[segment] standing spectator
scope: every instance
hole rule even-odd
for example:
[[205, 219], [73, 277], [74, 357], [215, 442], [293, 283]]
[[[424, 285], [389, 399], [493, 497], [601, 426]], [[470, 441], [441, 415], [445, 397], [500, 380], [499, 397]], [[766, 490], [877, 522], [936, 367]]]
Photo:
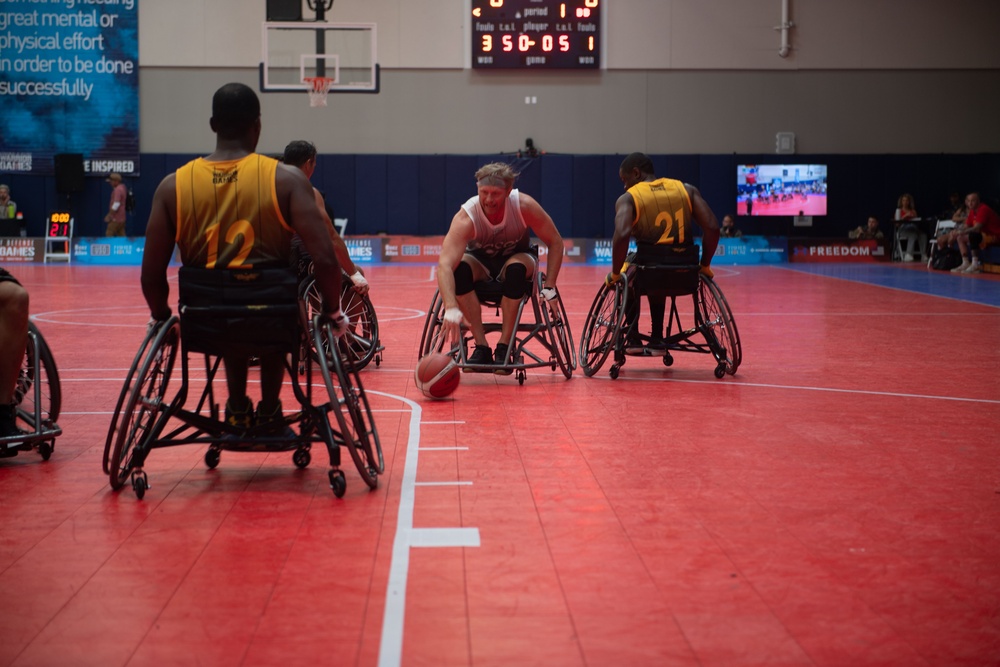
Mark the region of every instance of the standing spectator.
[[10, 189], [8, 185], [4, 184], [0, 184], [0, 220], [7, 219], [13, 219], [16, 217], [17, 209], [16, 203], [10, 199]]
[[849, 233], [849, 238], [861, 240], [881, 240], [885, 237], [879, 226], [879, 222], [876, 217], [870, 216], [865, 227], [859, 226]]
[[908, 243], [902, 257], [903, 262], [912, 262], [919, 242], [922, 249], [926, 244], [926, 235], [919, 228], [916, 223], [918, 216], [912, 195], [904, 194], [899, 197], [894, 217], [897, 236], [901, 242], [904, 238]]
[[966, 196], [965, 202], [968, 213], [964, 226], [958, 227], [948, 235], [957, 243], [962, 257], [962, 264], [950, 271], [956, 273], [979, 273], [982, 269], [978, 251], [988, 246], [1000, 243], [1000, 216], [988, 206], [981, 202], [979, 193], [973, 192]]
[[104, 219], [107, 224], [106, 237], [125, 237], [127, 188], [122, 181], [122, 176], [116, 172], [112, 172], [106, 180], [112, 187], [112, 192], [109, 204], [109, 209]]
[[736, 228], [733, 216], [728, 214], [723, 217], [720, 232], [721, 237], [736, 238], [742, 237], [742, 231]]

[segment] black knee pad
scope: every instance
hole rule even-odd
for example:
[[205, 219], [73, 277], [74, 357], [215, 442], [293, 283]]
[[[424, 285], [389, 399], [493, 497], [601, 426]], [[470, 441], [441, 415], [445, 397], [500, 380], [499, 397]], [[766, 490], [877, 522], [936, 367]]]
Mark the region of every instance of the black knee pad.
[[504, 269], [504, 278], [502, 284], [502, 290], [503, 296], [512, 299], [520, 299], [525, 295], [527, 287], [527, 269], [524, 265], [517, 262], [513, 262]]
[[460, 262], [458, 266], [454, 271], [455, 289], [456, 295], [461, 296], [473, 291], [474, 287], [472, 268], [467, 262]]

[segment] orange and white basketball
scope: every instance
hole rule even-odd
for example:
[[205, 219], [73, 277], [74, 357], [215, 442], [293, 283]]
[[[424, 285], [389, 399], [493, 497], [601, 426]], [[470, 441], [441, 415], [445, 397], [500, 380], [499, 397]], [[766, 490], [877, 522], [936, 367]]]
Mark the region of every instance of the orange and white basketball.
[[452, 356], [439, 352], [433, 352], [420, 359], [415, 370], [414, 377], [416, 386], [426, 397], [434, 399], [442, 399], [448, 397], [456, 390], [460, 383], [461, 377], [460, 369]]

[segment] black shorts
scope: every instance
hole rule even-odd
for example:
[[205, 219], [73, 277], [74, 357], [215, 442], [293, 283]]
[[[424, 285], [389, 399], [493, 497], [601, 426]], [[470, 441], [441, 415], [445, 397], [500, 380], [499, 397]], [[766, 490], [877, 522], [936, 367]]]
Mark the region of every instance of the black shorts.
[[524, 250], [518, 250], [512, 253], [504, 255], [487, 255], [484, 253], [473, 251], [465, 252], [481, 263], [488, 273], [489, 280], [500, 281], [501, 279], [500, 275], [506, 263], [514, 256], [518, 254], [524, 253], [534, 257], [536, 269], [537, 268], [538, 258], [538, 249], [537, 245], [533, 245]]
[[16, 284], [20, 285], [19, 281], [11, 274], [3, 268], [0, 268], [0, 282], [12, 282]]

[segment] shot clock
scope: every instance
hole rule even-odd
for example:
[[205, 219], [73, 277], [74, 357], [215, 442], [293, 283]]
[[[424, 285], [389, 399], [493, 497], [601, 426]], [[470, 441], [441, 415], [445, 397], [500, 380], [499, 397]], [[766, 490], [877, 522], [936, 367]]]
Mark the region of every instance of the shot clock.
[[601, 33], [600, 6], [601, 0], [472, 0], [472, 66], [476, 69], [598, 69], [600, 65]]
[[51, 238], [62, 237], [71, 237], [71, 224], [72, 218], [69, 212], [62, 211], [56, 211], [49, 214], [47, 237]]

